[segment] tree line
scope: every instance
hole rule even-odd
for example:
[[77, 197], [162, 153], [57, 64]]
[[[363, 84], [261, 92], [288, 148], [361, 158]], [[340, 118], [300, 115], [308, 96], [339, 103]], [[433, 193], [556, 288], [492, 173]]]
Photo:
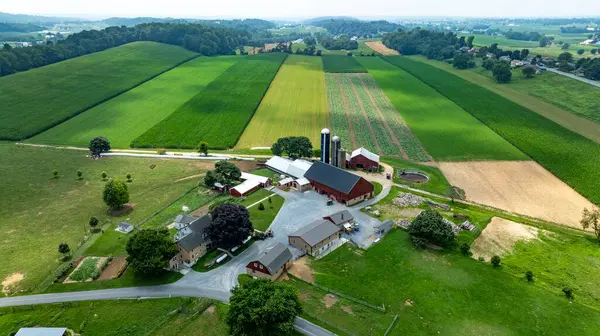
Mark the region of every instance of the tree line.
[[544, 36], [537, 32], [519, 32], [510, 30], [506, 32], [504, 32], [504, 36], [509, 39], [525, 41], [538, 41]]
[[363, 21], [347, 19], [326, 19], [322, 20], [316, 20], [311, 23], [312, 25], [325, 28], [330, 35], [346, 35], [362, 37], [371, 37], [380, 35], [382, 33], [393, 32], [400, 28], [400, 25], [383, 20], [373, 21]]
[[180, 23], [149, 23], [130, 27], [111, 27], [101, 30], [84, 31], [71, 35], [55, 44], [38, 45], [30, 47], [18, 48], [12, 48], [6, 44], [0, 51], [0, 76], [6, 75], [50, 64], [132, 42], [137, 41], [151, 41], [180, 46], [206, 56], [235, 54], [235, 49], [246, 44], [251, 37], [249, 32], [240, 29], [216, 27], [198, 24]]
[[23, 33], [40, 31], [44, 29], [44, 27], [37, 25], [29, 23], [6, 23], [0, 22], [0, 32], [19, 32]]
[[329, 36], [324, 36], [319, 39], [320, 44], [325, 48], [329, 50], [353, 50], [358, 49], [358, 42], [355, 40], [351, 40], [348, 35], [343, 35], [336, 38]]

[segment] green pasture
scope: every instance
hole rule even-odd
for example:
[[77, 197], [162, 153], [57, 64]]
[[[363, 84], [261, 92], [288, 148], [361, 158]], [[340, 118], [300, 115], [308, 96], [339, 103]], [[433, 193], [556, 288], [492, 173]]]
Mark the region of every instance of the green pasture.
[[0, 78], [0, 120], [0, 139], [11, 140], [22, 140], [46, 130], [90, 108], [122, 93], [183, 62], [197, 55], [180, 47], [152, 42], [135, 42], [106, 50]]
[[288, 54], [276, 53], [270, 53], [245, 57], [229, 68], [197, 94], [163, 120], [133, 141], [132, 147], [194, 148], [202, 141], [206, 141], [211, 148], [229, 148], [235, 145], [260, 103], [280, 66]]
[[205, 87], [240, 58], [232, 56], [223, 57], [201, 57], [193, 59], [153, 79], [118, 96], [92, 108], [45, 132], [27, 141], [34, 143], [81, 146], [86, 147], [91, 139], [96, 136], [103, 136], [109, 139], [113, 148], [128, 148], [133, 140], [168, 116], [180, 106], [197, 94]]
[[463, 109], [429, 86], [407, 72], [386, 62], [381, 58], [364, 57], [358, 59], [374, 78], [407, 123], [410, 128], [423, 145], [427, 151], [435, 160], [446, 161], [492, 160], [523, 160], [527, 157]]
[[362, 73], [367, 71], [360, 63], [356, 61], [355, 57], [346, 56], [340, 55], [322, 55], [323, 68], [325, 72], [330, 73]]

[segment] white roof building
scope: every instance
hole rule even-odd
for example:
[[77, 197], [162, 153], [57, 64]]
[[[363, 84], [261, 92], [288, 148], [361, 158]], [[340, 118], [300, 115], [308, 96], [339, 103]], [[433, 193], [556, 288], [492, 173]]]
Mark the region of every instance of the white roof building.
[[262, 183], [256, 180], [251, 180], [249, 179], [231, 189], [237, 191], [242, 195], [244, 195], [255, 188], [259, 187]]
[[269, 178], [267, 177], [253, 174], [242, 172], [241, 175], [241, 179], [244, 180], [250, 180], [257, 181], [260, 183], [266, 184], [268, 182]]
[[380, 159], [379, 155], [372, 153], [364, 148], [362, 147], [353, 151], [350, 157], [351, 159], [357, 156], [361, 155], [372, 161], [377, 162], [379, 163], [379, 159]]
[[293, 161], [288, 159], [277, 156], [273, 156], [272, 158], [268, 160], [265, 164], [268, 168], [289, 176], [293, 177], [297, 179], [303, 177], [306, 172], [313, 164], [305, 160], [299, 159]]

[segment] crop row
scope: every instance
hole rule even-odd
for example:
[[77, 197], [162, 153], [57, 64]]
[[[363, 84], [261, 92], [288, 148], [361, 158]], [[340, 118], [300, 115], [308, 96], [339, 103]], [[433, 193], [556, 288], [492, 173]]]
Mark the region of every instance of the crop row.
[[549, 120], [544, 117], [486, 89], [447, 72], [420, 62], [401, 57], [385, 58], [391, 63], [404, 69], [432, 87], [445, 96], [453, 101], [523, 152], [529, 156], [594, 203], [600, 203], [600, 145]]
[[270, 84], [287, 54], [274, 53], [247, 57], [229, 68], [200, 92], [175, 111], [168, 117], [150, 129], [132, 143], [132, 147], [196, 148], [200, 141], [207, 141], [211, 149], [218, 149], [230, 148], [234, 146], [259, 105]]
[[324, 71], [328, 73], [365, 73], [366, 69], [359, 63], [357, 62], [355, 58], [350, 56], [336, 55], [327, 55], [322, 57], [323, 67]]
[[179, 47], [151, 42], [135, 42], [118, 47], [4, 77], [0, 79], [0, 139], [11, 140], [21, 140], [32, 136], [48, 129], [94, 106], [110, 99], [198, 55]]
[[335, 135], [339, 136], [341, 139], [341, 146], [348, 150], [353, 149], [355, 145], [353, 144], [352, 139], [353, 132], [350, 129], [346, 113], [344, 101], [340, 92], [340, 86], [337, 80], [336, 76], [327, 74], [326, 77], [326, 84], [329, 106], [332, 122], [332, 127]]

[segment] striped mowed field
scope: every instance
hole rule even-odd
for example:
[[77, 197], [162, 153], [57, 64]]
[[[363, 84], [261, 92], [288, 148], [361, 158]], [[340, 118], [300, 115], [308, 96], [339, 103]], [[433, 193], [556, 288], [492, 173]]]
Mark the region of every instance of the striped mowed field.
[[238, 148], [246, 148], [266, 146], [271, 146], [278, 138], [288, 136], [307, 136], [314, 145], [319, 143], [320, 130], [325, 127], [329, 127], [330, 122], [325, 85], [325, 78], [320, 57], [297, 55], [290, 55], [280, 69], [260, 105], [236, 146]]

